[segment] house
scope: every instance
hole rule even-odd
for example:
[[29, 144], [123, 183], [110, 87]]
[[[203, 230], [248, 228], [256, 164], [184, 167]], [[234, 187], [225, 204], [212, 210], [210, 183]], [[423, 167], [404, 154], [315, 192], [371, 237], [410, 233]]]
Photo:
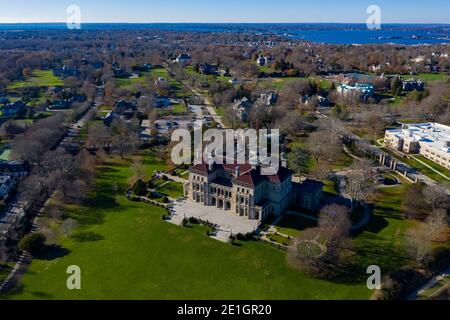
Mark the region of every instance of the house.
[[167, 83], [167, 79], [163, 77], [157, 77], [159, 78], [155, 81], [155, 85], [162, 84], [163, 84]]
[[61, 68], [55, 68], [53, 71], [53, 75], [61, 79], [64, 79], [68, 77], [77, 77], [81, 74], [80, 73], [77, 69], [69, 67], [70, 66], [63, 65], [63, 67]]
[[218, 73], [218, 67], [213, 65], [207, 64], [201, 64], [199, 67], [199, 73], [205, 75], [217, 75]]
[[268, 92], [266, 93], [262, 93], [260, 96], [258, 103], [259, 105], [263, 105], [270, 106], [275, 104], [278, 98], [278, 93], [276, 92]]
[[338, 93], [342, 94], [343, 95], [355, 95], [359, 96], [360, 100], [365, 101], [369, 98], [373, 96], [375, 92], [375, 88], [372, 84], [362, 83], [355, 83], [354, 85], [342, 84], [337, 88]]
[[151, 141], [152, 137], [152, 130], [151, 128], [147, 128], [143, 130], [142, 130], [140, 134], [140, 140], [146, 142], [147, 142]]
[[237, 114], [236, 115], [240, 120], [245, 121], [248, 119], [249, 112], [252, 106], [251, 101], [247, 98], [245, 97], [240, 100], [235, 100], [235, 101], [232, 106], [233, 111]]
[[330, 102], [328, 98], [320, 95], [317, 96], [319, 102], [319, 106], [325, 108], [330, 106]]
[[262, 221], [270, 216], [279, 216], [285, 212], [290, 205], [312, 211], [318, 210], [322, 196], [323, 184], [319, 182], [308, 180], [300, 184], [293, 184], [293, 172], [281, 166], [276, 174], [268, 175], [262, 175], [262, 165], [253, 166], [246, 164], [242, 165], [236, 164], [217, 164], [212, 162], [208, 164], [201, 164], [191, 167], [189, 171], [189, 181], [186, 186], [186, 195], [191, 201], [218, 208], [226, 212], [252, 220]]
[[165, 96], [161, 96], [157, 94], [153, 94], [153, 106], [156, 108], [166, 108], [170, 106], [171, 105], [171, 101], [169, 97]]
[[174, 61], [175, 63], [184, 64], [182, 65], [190, 64], [192, 61], [192, 57], [188, 54], [180, 54]]
[[307, 210], [313, 212], [319, 210], [321, 201], [323, 197], [323, 192], [324, 184], [321, 182], [308, 179], [301, 183], [293, 183], [293, 202], [299, 207]]
[[26, 161], [19, 160], [11, 161], [6, 161], [2, 160], [1, 162], [0, 160], [0, 175], [9, 175], [15, 178], [21, 178], [27, 176], [31, 168], [29, 163]]
[[21, 101], [16, 101], [18, 102], [8, 103], [1, 107], [0, 111], [3, 118], [4, 117], [9, 118], [20, 117], [25, 115], [27, 111], [27, 107], [26, 104]]
[[117, 101], [113, 108], [113, 112], [120, 115], [128, 111], [136, 111], [137, 108], [136, 107], [133, 103], [123, 100], [118, 100], [120, 101]]
[[0, 199], [5, 199], [3, 198], [7, 197], [11, 190], [15, 187], [16, 183], [12, 176], [8, 175], [3, 175], [1, 176], [0, 177]]
[[103, 120], [104, 125], [110, 127], [114, 120], [121, 117], [120, 116], [120, 115], [114, 112], [111, 112], [107, 114], [107, 115]]
[[410, 79], [403, 81], [402, 86], [403, 91], [412, 91], [416, 90], [419, 91], [424, 91], [425, 87], [425, 83], [421, 80], [413, 79]]
[[0, 96], [0, 105], [8, 104], [10, 101], [8, 97], [4, 96]]
[[257, 58], [256, 63], [260, 66], [265, 66], [270, 64], [273, 60], [273, 58], [272, 57], [268, 57], [261, 55]]

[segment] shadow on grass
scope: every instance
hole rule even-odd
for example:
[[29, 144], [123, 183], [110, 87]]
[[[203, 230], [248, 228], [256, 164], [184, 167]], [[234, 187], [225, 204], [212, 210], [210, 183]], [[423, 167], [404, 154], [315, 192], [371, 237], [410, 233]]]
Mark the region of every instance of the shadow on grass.
[[62, 258], [70, 254], [70, 250], [67, 249], [57, 245], [49, 245], [44, 248], [41, 253], [38, 254], [34, 257], [40, 260], [48, 261], [52, 261], [57, 259]]
[[93, 232], [79, 232], [70, 237], [78, 242], [95, 242], [99, 241], [104, 240], [104, 237], [100, 234]]

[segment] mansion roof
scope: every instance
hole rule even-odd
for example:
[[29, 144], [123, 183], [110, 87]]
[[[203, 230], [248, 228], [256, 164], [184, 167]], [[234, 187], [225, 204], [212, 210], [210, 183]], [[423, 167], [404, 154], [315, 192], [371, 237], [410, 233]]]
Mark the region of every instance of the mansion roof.
[[246, 186], [255, 187], [266, 181], [271, 183], [280, 184], [293, 175], [292, 171], [281, 166], [276, 174], [272, 175], [261, 175], [261, 166], [256, 166], [254, 167], [248, 164], [243, 165], [231, 164], [218, 164], [214, 163], [211, 168], [206, 164], [201, 164], [193, 166], [189, 171], [206, 176], [217, 170], [230, 171], [234, 174], [239, 168], [239, 175], [234, 175], [232, 180], [224, 181], [223, 177], [211, 182], [230, 187], [233, 183]]

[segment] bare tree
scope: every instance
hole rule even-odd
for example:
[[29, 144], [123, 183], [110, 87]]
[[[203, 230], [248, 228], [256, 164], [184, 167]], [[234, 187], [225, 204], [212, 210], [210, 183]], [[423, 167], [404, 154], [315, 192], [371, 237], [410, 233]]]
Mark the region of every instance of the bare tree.
[[426, 228], [428, 233], [430, 237], [433, 241], [440, 241], [446, 233], [448, 228], [448, 216], [446, 210], [441, 209], [433, 211], [431, 215], [427, 218], [426, 223]]
[[350, 198], [352, 202], [352, 207], [353, 209], [356, 201], [356, 205], [357, 204], [368, 199], [373, 193], [374, 187], [373, 176], [369, 164], [365, 162], [359, 162], [353, 163], [352, 169], [346, 176], [345, 192]]
[[432, 247], [431, 243], [430, 236], [425, 228], [419, 228], [417, 229], [413, 229], [408, 232], [406, 237], [408, 246], [407, 247], [409, 255], [415, 260], [416, 264], [420, 267], [425, 267], [432, 257]]
[[60, 226], [61, 230], [66, 237], [68, 237], [72, 234], [73, 230], [77, 228], [79, 225], [79, 223], [75, 220], [71, 218], [67, 218]]
[[428, 186], [423, 190], [423, 194], [425, 198], [430, 205], [433, 211], [440, 209], [447, 209], [448, 207], [449, 202], [448, 200], [448, 196], [446, 192], [442, 187], [436, 186]]

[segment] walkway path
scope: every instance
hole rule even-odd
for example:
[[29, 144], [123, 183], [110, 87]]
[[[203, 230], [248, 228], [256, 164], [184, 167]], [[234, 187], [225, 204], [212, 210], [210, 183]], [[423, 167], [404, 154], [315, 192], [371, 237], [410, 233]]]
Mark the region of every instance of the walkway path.
[[411, 158], [412, 158], [416, 161], [423, 165], [437, 174], [450, 181], [450, 178], [444, 174], [440, 172], [426, 163], [419, 159], [415, 156], [411, 156]]
[[407, 299], [408, 300], [415, 300], [420, 297], [420, 295], [428, 289], [430, 288], [443, 279], [445, 277], [442, 275], [446, 275], [448, 277], [450, 273], [450, 267], [447, 269], [438, 275], [437, 275], [431, 279], [424, 285], [420, 288], [413, 292]]

